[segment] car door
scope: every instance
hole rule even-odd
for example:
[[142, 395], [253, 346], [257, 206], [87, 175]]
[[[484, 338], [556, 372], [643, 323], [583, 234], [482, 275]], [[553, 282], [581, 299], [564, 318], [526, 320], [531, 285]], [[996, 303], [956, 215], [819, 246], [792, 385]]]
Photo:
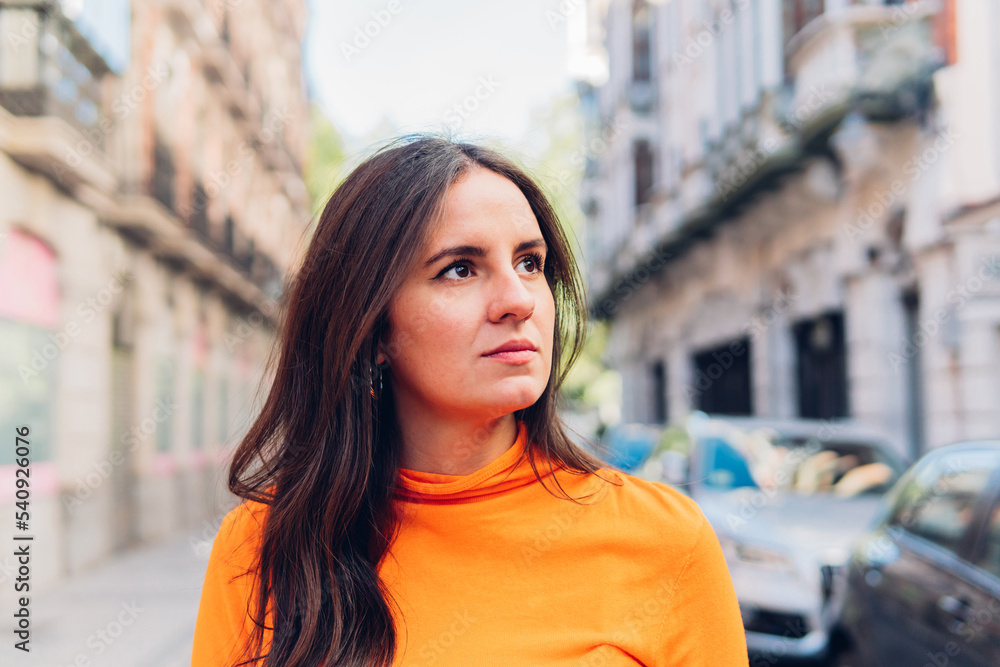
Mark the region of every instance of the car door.
[[973, 549], [974, 525], [987, 509], [983, 500], [991, 487], [995, 471], [1000, 468], [1000, 450], [990, 449], [960, 451], [934, 459], [914, 476], [900, 495], [883, 533], [886, 541], [879, 558], [872, 559], [863, 564], [862, 585], [871, 588], [865, 596], [875, 654], [880, 665], [977, 665], [972, 651], [962, 647], [965, 653], [959, 661], [962, 624], [961, 618], [974, 610], [968, 581], [974, 569], [967, 559]]
[[992, 492], [989, 496], [989, 509], [976, 527], [976, 534], [970, 554], [970, 567], [956, 587], [955, 601], [948, 605], [958, 610], [960, 625], [957, 629], [958, 638], [956, 642], [961, 653], [969, 658], [970, 664], [981, 665], [1000, 665], [1000, 473], [992, 482]]

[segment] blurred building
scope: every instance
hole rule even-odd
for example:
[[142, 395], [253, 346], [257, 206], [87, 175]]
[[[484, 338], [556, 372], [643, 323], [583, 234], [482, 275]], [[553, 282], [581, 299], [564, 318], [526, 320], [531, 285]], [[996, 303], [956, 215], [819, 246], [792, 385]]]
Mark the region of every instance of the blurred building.
[[[11, 1], [0, 2], [0, 369], [0, 515], [0, 540], [11, 545], [11, 532], [34, 535], [32, 582], [42, 587], [126, 548], [183, 529], [211, 538], [225, 500], [223, 458], [247, 427], [253, 396], [271, 343], [286, 271], [294, 262], [309, 220], [309, 203], [301, 175], [309, 110], [301, 58], [307, 11], [302, 0], [219, 2], [197, 0]], [[15, 530], [15, 427], [30, 427], [30, 521], [26, 531]], [[12, 559], [0, 557], [0, 581], [15, 575]]]
[[777, 417], [854, 418], [885, 429], [907, 455], [963, 438], [998, 437], [1000, 427], [1000, 0], [887, 1], [835, 0], [598, 0], [588, 5], [593, 51], [603, 48], [609, 65], [606, 81], [582, 81], [579, 89], [590, 113], [583, 206], [588, 215], [586, 250], [592, 310], [613, 323], [608, 358], [624, 375], [624, 420], [657, 423], [692, 410]]

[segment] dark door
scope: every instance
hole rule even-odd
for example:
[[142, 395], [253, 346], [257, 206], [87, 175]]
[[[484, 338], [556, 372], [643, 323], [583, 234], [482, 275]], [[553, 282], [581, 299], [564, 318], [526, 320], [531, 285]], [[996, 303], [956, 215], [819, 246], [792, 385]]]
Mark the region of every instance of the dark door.
[[693, 357], [695, 376], [688, 390], [693, 394], [693, 403], [697, 409], [710, 414], [739, 415], [752, 415], [752, 389], [750, 360], [751, 350], [749, 337], [744, 337], [718, 347], [698, 352]]
[[831, 312], [816, 318], [797, 322], [792, 329], [796, 343], [798, 411], [801, 418], [830, 419], [849, 416], [847, 384], [847, 362], [843, 314], [838, 312]]

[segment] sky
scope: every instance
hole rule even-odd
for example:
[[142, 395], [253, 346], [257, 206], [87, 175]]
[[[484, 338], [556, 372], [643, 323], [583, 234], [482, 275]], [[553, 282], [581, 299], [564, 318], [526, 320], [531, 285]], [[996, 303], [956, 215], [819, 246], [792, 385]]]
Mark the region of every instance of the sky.
[[567, 26], [583, 20], [583, 0], [564, 2], [562, 13], [558, 0], [511, 0], [483, 2], [472, 0], [334, 0], [307, 0], [311, 11], [306, 46], [306, 68], [311, 94], [352, 147], [362, 147], [393, 135], [414, 131], [449, 131], [464, 138], [499, 137], [519, 145], [532, 130], [531, 110], [545, 108], [554, 96], [573, 92], [567, 44]]

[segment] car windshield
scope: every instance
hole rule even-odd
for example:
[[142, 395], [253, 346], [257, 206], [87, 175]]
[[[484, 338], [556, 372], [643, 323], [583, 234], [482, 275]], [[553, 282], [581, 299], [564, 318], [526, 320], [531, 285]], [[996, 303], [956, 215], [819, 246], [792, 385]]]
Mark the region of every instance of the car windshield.
[[841, 497], [848, 497], [869, 493], [883, 493], [893, 484], [901, 472], [903, 466], [886, 449], [878, 445], [861, 441], [843, 441], [788, 437], [766, 430], [747, 432], [737, 430], [724, 436], [716, 435], [704, 437], [701, 443], [703, 482], [708, 487], [720, 490], [743, 488], [766, 488], [802, 495], [832, 494]]

